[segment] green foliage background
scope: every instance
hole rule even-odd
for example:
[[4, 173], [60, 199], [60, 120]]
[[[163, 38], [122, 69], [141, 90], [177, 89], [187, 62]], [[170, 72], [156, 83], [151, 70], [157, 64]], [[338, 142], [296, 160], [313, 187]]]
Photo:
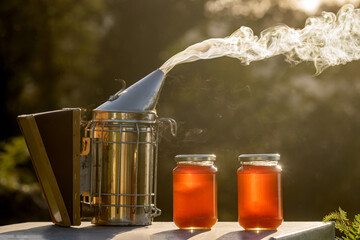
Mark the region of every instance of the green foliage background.
[[[176, 154], [193, 153], [213, 153], [217, 154], [219, 221], [237, 221], [236, 171], [239, 166], [237, 156], [242, 153], [265, 153], [280, 152], [283, 171], [284, 220], [318, 220], [341, 204], [352, 215], [359, 211], [360, 193], [360, 111], [360, 78], [358, 72], [359, 62], [355, 61], [346, 65], [329, 68], [319, 76], [313, 76], [315, 69], [310, 62], [291, 67], [279, 56], [243, 67], [236, 59], [224, 58], [196, 62], [177, 66], [169, 73], [157, 108], [159, 117], [173, 117], [179, 124], [179, 135], [175, 138], [170, 137], [169, 129], [164, 129], [159, 151], [159, 177], [158, 204], [164, 214], [155, 220], [170, 221], [172, 216], [172, 169], [176, 166], [173, 158]], [[205, 10], [209, 1], [143, 0], [136, 1], [58, 0], [49, 1], [39, 0], [25, 1], [0, 1], [0, 114], [1, 118], [0, 187], [0, 225], [15, 222], [49, 219], [47, 208], [43, 200], [22, 138], [16, 122], [16, 115], [59, 109], [65, 107], [81, 107], [91, 110], [105, 101], [121, 87], [113, 79], [120, 78], [125, 79], [128, 86], [157, 68], [170, 57], [191, 44], [213, 37], [225, 37], [241, 26], [250, 26], [257, 35], [265, 28], [281, 23], [298, 28], [303, 27], [307, 15], [300, 11], [282, 8], [275, 0], [263, 15], [255, 14], [232, 15], [226, 12], [213, 13]], [[319, 9], [337, 12], [339, 8], [324, 5]]]
[[335, 227], [338, 232], [336, 239], [339, 240], [343, 239], [346, 240], [356, 240], [360, 239], [360, 214], [355, 215], [354, 219], [355, 220], [351, 221], [347, 218], [347, 212], [346, 212], [339, 207], [339, 211], [335, 211], [324, 217], [323, 221], [334, 221], [335, 223]]

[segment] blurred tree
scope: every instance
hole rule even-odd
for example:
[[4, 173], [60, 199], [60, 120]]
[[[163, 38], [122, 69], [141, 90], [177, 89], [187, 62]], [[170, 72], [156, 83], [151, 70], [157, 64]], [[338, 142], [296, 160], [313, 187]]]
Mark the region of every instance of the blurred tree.
[[[1, 1], [0, 6], [0, 71], [1, 77], [0, 108], [3, 124], [7, 126], [1, 134], [1, 140], [18, 133], [18, 128], [14, 119], [20, 113], [50, 110], [65, 106], [70, 107], [75, 100], [78, 104], [83, 104], [83, 99], [86, 95], [80, 90], [84, 87], [80, 80], [91, 81], [91, 77], [96, 74], [96, 70], [93, 66], [93, 57], [97, 49], [97, 42], [101, 35], [103, 4], [98, 1], [73, 1], [69, 0], [48, 2], [41, 0], [26, 2], [16, 1]], [[89, 81], [86, 86], [91, 85]]]
[[14, 137], [5, 142], [0, 142], [0, 205], [4, 207], [0, 207], [0, 225], [7, 223], [16, 223], [20, 221], [28, 221], [51, 220], [43, 198], [32, 167], [24, 139], [21, 137]]
[[[0, 197], [2, 206], [0, 224], [29, 220], [49, 219], [48, 211], [38, 185], [33, 186], [34, 178], [31, 163], [26, 151], [26, 146], [22, 138], [9, 138], [20, 133], [16, 120], [16, 115], [51, 110], [63, 107], [79, 106], [87, 102], [83, 89], [91, 88], [91, 79], [96, 73], [96, 69], [93, 65], [93, 56], [98, 48], [97, 43], [102, 33], [102, 16], [104, 9], [103, 3], [98, 1], [54, 1], [50, 2], [39, 0], [24, 2], [15, 0], [15, 1], [0, 1], [0, 111], [2, 130], [0, 136], [0, 141], [5, 139], [0, 149]], [[84, 79], [88, 80], [87, 84], [81, 83]]]

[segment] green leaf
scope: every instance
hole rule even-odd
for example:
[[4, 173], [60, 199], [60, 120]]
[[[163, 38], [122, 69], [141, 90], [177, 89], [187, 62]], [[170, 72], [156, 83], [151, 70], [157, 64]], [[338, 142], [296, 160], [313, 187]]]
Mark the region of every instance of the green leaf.
[[347, 212], [343, 210], [339, 207], [339, 210], [331, 213], [324, 217], [322, 221], [334, 221], [335, 225], [335, 228], [338, 229], [342, 236], [337, 236], [336, 239], [353, 240], [360, 240], [360, 214], [357, 215], [356, 214], [352, 223], [347, 217]]

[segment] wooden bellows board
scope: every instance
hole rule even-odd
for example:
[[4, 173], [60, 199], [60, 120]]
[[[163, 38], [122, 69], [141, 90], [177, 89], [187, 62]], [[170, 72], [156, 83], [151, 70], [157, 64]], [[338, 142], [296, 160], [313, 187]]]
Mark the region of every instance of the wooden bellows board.
[[41, 113], [18, 116], [18, 122], [27, 144], [36, 173], [46, 199], [52, 219], [55, 224], [63, 226], [80, 225], [80, 121], [81, 117], [80, 109], [74, 108]]

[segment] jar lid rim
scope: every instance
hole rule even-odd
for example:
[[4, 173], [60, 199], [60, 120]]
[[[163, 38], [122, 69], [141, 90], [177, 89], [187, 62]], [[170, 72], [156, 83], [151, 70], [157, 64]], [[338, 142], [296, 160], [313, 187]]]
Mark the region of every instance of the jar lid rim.
[[175, 160], [176, 162], [187, 161], [198, 161], [196, 162], [205, 161], [215, 161], [216, 159], [216, 155], [214, 154], [180, 154], [182, 155], [177, 155], [175, 156]]
[[271, 153], [273, 154], [243, 154], [239, 155], [238, 160], [241, 162], [258, 161], [279, 161], [280, 159], [280, 154], [276, 153]]

